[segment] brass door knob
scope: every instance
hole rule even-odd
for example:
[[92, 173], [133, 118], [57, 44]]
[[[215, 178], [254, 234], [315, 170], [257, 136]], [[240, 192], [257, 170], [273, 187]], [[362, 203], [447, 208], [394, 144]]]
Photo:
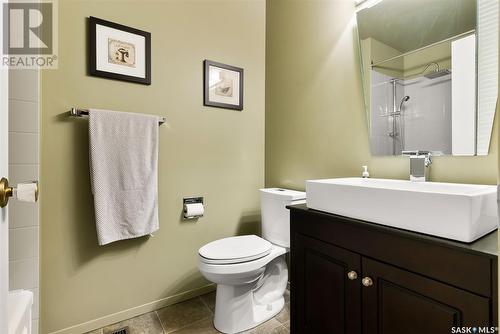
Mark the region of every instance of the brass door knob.
[[373, 280], [369, 277], [364, 277], [362, 280], [362, 282], [363, 286], [368, 287], [372, 286], [373, 284]]
[[347, 274], [348, 279], [351, 280], [356, 280], [358, 277], [358, 275], [356, 271], [349, 271]]
[[5, 178], [1, 178], [0, 181], [0, 208], [1, 208], [5, 207], [8, 203], [9, 197], [12, 197], [13, 193], [13, 188], [9, 186], [8, 180]]
[[8, 203], [10, 197], [16, 197], [18, 200], [28, 202], [35, 202], [38, 200], [39, 188], [38, 181], [34, 181], [25, 183], [20, 183], [17, 188], [10, 187], [7, 178], [0, 178], [0, 208], [5, 207]]

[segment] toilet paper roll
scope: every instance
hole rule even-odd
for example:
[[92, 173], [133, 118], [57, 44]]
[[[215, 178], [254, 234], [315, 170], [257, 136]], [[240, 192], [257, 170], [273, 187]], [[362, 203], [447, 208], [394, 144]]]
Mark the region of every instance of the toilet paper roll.
[[21, 201], [34, 203], [37, 199], [37, 188], [38, 186], [36, 182], [31, 182], [29, 183], [22, 183], [17, 185], [16, 194], [16, 198]]
[[203, 216], [204, 212], [204, 208], [203, 203], [190, 203], [184, 205], [184, 217], [187, 218], [191, 218], [199, 216]]

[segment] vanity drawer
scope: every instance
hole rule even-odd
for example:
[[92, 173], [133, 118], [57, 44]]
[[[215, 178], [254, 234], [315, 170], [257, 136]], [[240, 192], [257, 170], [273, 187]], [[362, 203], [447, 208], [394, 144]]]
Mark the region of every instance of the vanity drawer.
[[478, 253], [469, 249], [461, 249], [453, 245], [446, 240], [376, 224], [308, 209], [295, 209], [291, 207], [291, 225], [292, 235], [299, 233], [357, 253], [368, 258], [372, 258], [445, 283], [486, 297], [492, 297], [495, 289], [492, 277], [496, 277], [496, 258]]

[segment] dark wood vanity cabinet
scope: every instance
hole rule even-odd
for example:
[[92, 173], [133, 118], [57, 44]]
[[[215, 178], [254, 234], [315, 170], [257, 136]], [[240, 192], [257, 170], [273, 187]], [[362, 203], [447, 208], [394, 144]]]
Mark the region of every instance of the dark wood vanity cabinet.
[[461, 326], [466, 324], [474, 326], [489, 326], [493, 324], [490, 318], [490, 298], [480, 296], [438, 281], [402, 269], [363, 257], [362, 269], [373, 281], [373, 285], [362, 289], [363, 333], [450, 333], [452, 327]]
[[291, 332], [298, 334], [391, 334], [452, 333], [452, 327], [472, 326], [493, 327], [497, 325], [497, 279], [496, 232], [473, 244], [465, 244], [400, 230], [307, 209], [304, 205], [291, 207]]
[[[360, 306], [361, 294], [361, 286], [354, 280], [349, 280], [347, 276], [348, 271], [361, 272], [361, 256], [335, 246], [299, 234], [296, 236], [291, 265], [295, 273], [294, 280], [291, 281], [294, 308], [296, 333], [360, 333], [361, 327], [361, 310]], [[294, 282], [300, 283], [295, 289]]]

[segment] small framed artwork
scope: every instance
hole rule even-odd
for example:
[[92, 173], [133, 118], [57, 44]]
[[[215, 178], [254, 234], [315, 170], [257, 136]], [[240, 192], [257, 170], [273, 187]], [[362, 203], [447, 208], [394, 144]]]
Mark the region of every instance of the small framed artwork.
[[231, 109], [243, 111], [243, 69], [236, 67], [208, 60], [204, 60], [204, 105], [208, 106]]
[[89, 69], [90, 75], [112, 79], [132, 82], [149, 85], [151, 84], [151, 34], [147, 32], [90, 16], [89, 21]]

